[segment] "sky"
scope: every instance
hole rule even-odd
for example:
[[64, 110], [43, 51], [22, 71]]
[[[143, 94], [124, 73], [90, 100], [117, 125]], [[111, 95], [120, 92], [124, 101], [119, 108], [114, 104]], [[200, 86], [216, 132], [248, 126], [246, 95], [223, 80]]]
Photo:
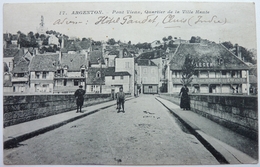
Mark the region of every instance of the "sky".
[[[244, 2], [230, 2], [226, 3], [220, 2], [215, 3], [211, 2], [206, 3], [190, 2], [133, 2], [102, 2], [98, 3], [90, 2], [80, 3], [39, 3], [5, 4], [3, 8], [3, 32], [14, 33], [18, 31], [25, 33], [32, 31], [36, 33], [40, 23], [41, 15], [44, 19], [45, 27], [49, 30], [54, 30], [67, 35], [81, 38], [85, 37], [97, 40], [102, 40], [106, 41], [110, 38], [117, 40], [134, 43], [143, 42], [152, 42], [155, 40], [162, 40], [163, 37], [171, 36], [188, 40], [193, 36], [199, 36], [204, 39], [217, 42], [229, 41], [234, 44], [236, 43], [249, 49], [256, 48], [256, 25], [255, 8], [254, 3]], [[78, 11], [101, 11], [101, 13], [95, 14], [72, 14]], [[138, 14], [127, 13], [127, 11], [134, 11]], [[112, 19], [115, 23], [107, 23]], [[131, 22], [146, 22], [144, 23], [129, 23]], [[205, 13], [196, 13], [197, 10]], [[100, 20], [106, 18], [103, 22]], [[117, 18], [120, 21], [116, 22]], [[153, 11], [158, 13], [151, 13]], [[174, 13], [167, 13], [171, 11]]]

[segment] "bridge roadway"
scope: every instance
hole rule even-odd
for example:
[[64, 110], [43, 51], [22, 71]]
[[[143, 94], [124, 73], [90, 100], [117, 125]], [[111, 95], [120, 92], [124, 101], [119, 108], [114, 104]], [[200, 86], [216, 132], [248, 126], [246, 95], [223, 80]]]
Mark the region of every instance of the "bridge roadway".
[[[128, 100], [125, 105], [125, 113], [116, 113], [115, 105], [111, 106], [114, 102], [109, 102], [84, 108], [84, 113], [76, 113], [73, 111], [33, 121], [37, 130], [45, 124], [46, 133], [41, 134], [36, 130], [24, 132], [30, 134], [32, 138], [17, 143], [15, 147], [4, 149], [4, 163], [15, 165], [37, 165], [41, 164], [45, 165], [49, 164], [64, 165], [90, 165], [94, 164], [117, 165], [200, 165], [216, 165], [222, 163], [229, 163], [233, 164], [246, 163], [257, 163], [254, 159], [233, 147], [208, 134], [192, 123], [194, 118], [201, 123], [202, 117], [194, 115], [188, 116], [194, 114], [190, 111], [181, 111], [175, 104], [152, 95], [142, 95], [142, 96]], [[16, 127], [12, 126], [4, 129], [4, 141], [13, 136], [18, 137], [22, 135], [21, 132], [15, 132], [15, 129], [21, 130], [27, 126], [27, 130], [35, 128], [28, 123], [27, 122]], [[48, 129], [48, 125], [51, 126], [52, 122], [56, 125], [59, 123], [64, 126], [56, 126]], [[218, 135], [226, 132], [222, 128]], [[169, 110], [179, 114], [174, 116]], [[212, 124], [208, 122], [209, 128]], [[206, 144], [212, 146], [207, 148]], [[104, 109], [97, 110], [99, 107]], [[56, 121], [50, 120], [55, 119]]]

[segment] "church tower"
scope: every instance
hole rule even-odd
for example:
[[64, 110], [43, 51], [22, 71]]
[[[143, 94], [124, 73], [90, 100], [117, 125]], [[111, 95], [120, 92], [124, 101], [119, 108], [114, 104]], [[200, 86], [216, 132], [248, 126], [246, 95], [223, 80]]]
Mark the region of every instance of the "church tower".
[[47, 29], [44, 25], [44, 18], [45, 17], [41, 16], [41, 21], [39, 25], [41, 25], [37, 28], [37, 32], [40, 34], [46, 34]]

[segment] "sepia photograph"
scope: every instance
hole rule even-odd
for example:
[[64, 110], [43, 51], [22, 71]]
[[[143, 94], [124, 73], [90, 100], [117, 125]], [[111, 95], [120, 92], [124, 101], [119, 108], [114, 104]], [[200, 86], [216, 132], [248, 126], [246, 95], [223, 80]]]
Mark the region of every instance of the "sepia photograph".
[[176, 166], [181, 165], [258, 165], [259, 161], [257, 49], [257, 9], [254, 1], [234, 2], [186, 1], [126, 1], [70, 2], [11, 2], [2, 3], [3, 17], [2, 24], [3, 84], [2, 94], [3, 102], [2, 127], [3, 141], [3, 165], [110, 165], [114, 166], [123, 165], [133, 166], [164, 165]]

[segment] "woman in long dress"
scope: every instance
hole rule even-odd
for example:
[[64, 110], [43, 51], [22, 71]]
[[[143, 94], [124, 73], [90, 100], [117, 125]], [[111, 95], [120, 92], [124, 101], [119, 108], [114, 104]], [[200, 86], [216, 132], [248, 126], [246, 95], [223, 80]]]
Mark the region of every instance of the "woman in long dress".
[[184, 110], [190, 110], [190, 103], [189, 94], [188, 96], [189, 88], [188, 90], [186, 83], [181, 89], [179, 95], [180, 96], [181, 96], [180, 104], [180, 108], [182, 108]]

